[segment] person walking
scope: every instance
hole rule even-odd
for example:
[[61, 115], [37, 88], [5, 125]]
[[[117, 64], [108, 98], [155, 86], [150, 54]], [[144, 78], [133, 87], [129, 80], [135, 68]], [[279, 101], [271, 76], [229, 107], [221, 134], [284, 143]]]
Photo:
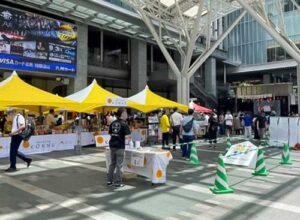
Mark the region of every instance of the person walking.
[[[125, 136], [130, 134], [130, 130], [128, 125], [126, 121], [128, 117], [126, 108], [119, 108], [117, 112], [117, 120], [116, 120], [110, 124], [109, 129], [109, 133], [111, 136], [111, 138], [109, 142], [110, 152], [110, 156], [111, 160], [109, 166], [107, 186], [123, 187], [124, 185], [122, 182], [122, 171], [124, 159], [125, 149]], [[116, 173], [114, 179], [114, 174], [116, 168]]]
[[196, 129], [197, 131], [197, 126], [193, 116], [194, 111], [193, 109], [189, 109], [188, 112], [188, 116], [187, 116], [182, 119], [181, 126], [181, 132], [183, 139], [183, 143], [189, 143], [182, 146], [182, 157], [187, 160], [191, 159], [190, 158], [191, 149], [193, 140], [195, 139]]
[[168, 144], [169, 146], [169, 140], [170, 124], [169, 119], [167, 115], [166, 116], [166, 111], [164, 110], [162, 110], [162, 115], [160, 119], [160, 127], [162, 134], [162, 149], [169, 149]]
[[247, 112], [246, 113], [244, 117], [243, 116], [244, 128], [244, 132], [245, 138], [249, 140], [250, 138], [251, 140], [252, 128], [252, 121], [253, 123], [252, 119], [253, 120], [251, 115]]
[[176, 143], [177, 137], [179, 142], [180, 142], [180, 130], [181, 122], [183, 118], [182, 114], [179, 113], [177, 108], [176, 106], [173, 110], [173, 112], [170, 118], [170, 120], [172, 128], [172, 132], [173, 148], [174, 152], [176, 149]]
[[23, 138], [19, 135], [25, 128], [25, 118], [21, 114], [16, 112], [16, 109], [9, 109], [8, 111], [8, 115], [13, 118], [12, 127], [11, 131], [9, 135], [11, 136], [10, 153], [10, 167], [4, 171], [7, 172], [13, 172], [17, 171], [16, 164], [16, 157], [18, 157], [27, 163], [27, 167], [31, 166], [32, 159], [27, 157], [22, 153], [18, 150]]

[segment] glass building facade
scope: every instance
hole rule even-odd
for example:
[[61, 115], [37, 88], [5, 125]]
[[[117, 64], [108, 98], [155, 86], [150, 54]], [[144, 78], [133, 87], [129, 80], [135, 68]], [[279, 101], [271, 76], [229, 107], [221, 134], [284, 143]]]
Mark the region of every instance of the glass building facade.
[[[263, 64], [270, 62], [286, 60], [291, 58], [279, 45], [248, 13], [228, 36], [226, 40], [228, 53], [228, 59], [233, 63], [240, 65]], [[300, 10], [297, 9], [290, 0], [285, 0], [282, 6], [284, 9], [284, 27], [285, 31], [291, 40], [300, 48], [300, 24], [295, 21], [300, 21]], [[279, 18], [276, 1], [270, 0], [266, 2], [267, 14], [273, 23], [278, 27], [281, 22]], [[228, 27], [240, 13], [238, 10], [225, 17], [225, 26]], [[300, 0], [296, 1], [300, 4]]]

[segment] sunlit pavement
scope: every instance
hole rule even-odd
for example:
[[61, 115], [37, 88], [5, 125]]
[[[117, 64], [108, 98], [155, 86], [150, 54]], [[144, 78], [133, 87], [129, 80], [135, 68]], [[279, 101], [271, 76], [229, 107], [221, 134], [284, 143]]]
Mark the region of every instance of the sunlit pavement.
[[74, 155], [74, 151], [64, 151], [32, 156], [34, 160], [30, 168], [26, 168], [24, 163], [18, 161], [19, 172], [8, 174], [4, 172], [8, 165], [8, 158], [0, 159], [0, 220], [28, 219], [33, 220], [51, 219], [56, 220], [113, 219], [111, 220], [126, 219], [153, 220], [160, 219], [223, 219], [229, 220], [270, 219], [275, 220], [300, 219], [300, 152], [292, 151], [291, 156], [294, 165], [288, 166], [279, 165], [282, 149], [270, 148], [266, 150], [266, 165], [271, 174], [266, 177], [252, 177], [252, 169], [243, 167], [231, 166], [226, 167], [230, 186], [235, 190], [235, 194], [215, 195], [210, 192], [209, 187], [213, 185], [215, 177], [217, 156], [225, 150], [225, 143], [219, 143], [216, 150], [209, 149], [207, 143], [198, 146], [198, 156], [202, 162], [201, 166], [195, 167], [188, 165], [186, 161], [181, 159], [180, 151], [172, 152], [174, 158], [170, 163], [167, 173], [168, 179], [166, 184], [152, 186], [150, 181], [142, 177], [129, 178], [125, 180], [126, 187], [116, 189], [106, 186], [106, 172], [104, 150], [96, 148], [83, 148], [83, 155]]

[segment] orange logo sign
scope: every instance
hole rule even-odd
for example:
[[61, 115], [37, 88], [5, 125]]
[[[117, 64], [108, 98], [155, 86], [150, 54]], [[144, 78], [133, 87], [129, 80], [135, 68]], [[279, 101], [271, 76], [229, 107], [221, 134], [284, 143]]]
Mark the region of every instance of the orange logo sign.
[[30, 143], [27, 141], [23, 141], [22, 147], [26, 149], [30, 147]]

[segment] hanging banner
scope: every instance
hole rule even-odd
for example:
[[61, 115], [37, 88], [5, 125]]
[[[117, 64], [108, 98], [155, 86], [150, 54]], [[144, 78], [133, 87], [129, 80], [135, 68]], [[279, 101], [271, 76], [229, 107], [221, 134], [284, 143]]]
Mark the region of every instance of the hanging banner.
[[113, 98], [109, 97], [107, 98], [106, 99], [106, 104], [107, 106], [122, 107], [126, 107], [128, 106], [128, 102], [127, 99], [123, 98]]
[[231, 146], [224, 158], [224, 162], [228, 164], [238, 165], [245, 166], [253, 168], [255, 167], [256, 160], [257, 154], [257, 146], [248, 141], [240, 143]]

